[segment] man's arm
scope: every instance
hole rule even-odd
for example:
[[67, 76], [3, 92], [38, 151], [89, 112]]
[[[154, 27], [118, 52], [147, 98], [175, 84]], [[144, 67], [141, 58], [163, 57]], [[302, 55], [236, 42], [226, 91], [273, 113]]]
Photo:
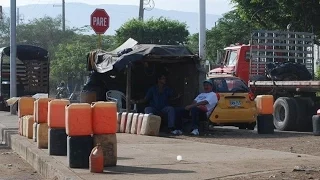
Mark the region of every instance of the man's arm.
[[148, 102], [152, 97], [152, 88], [150, 88], [147, 93], [145, 97], [142, 99], [135, 101], [131, 102], [134, 103], [140, 104]]

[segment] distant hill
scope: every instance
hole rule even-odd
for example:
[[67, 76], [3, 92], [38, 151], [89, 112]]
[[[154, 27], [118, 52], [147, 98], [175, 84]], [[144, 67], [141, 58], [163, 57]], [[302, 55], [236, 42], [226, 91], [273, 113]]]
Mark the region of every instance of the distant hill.
[[[115, 33], [115, 30], [119, 28], [123, 23], [130, 19], [138, 16], [138, 6], [114, 5], [102, 4], [104, 5], [91, 5], [80, 3], [66, 3], [66, 25], [70, 27], [82, 27], [90, 24], [90, 15], [94, 10], [96, 8], [102, 8], [107, 11], [111, 18], [111, 24], [110, 29], [105, 33], [111, 35]], [[198, 14], [192, 12], [170, 11], [158, 9], [155, 8], [151, 11], [145, 11], [145, 18], [156, 17], [161, 17], [161, 16], [187, 23], [189, 30], [191, 34], [198, 32]], [[42, 4], [32, 5], [23, 6], [19, 7], [20, 15], [20, 19], [23, 19], [25, 23], [29, 20], [42, 17], [46, 15], [48, 16], [55, 17], [61, 14], [61, 7], [54, 7], [53, 4], [48, 4], [44, 5]], [[207, 14], [207, 28], [210, 29], [214, 26], [215, 22], [222, 16], [219, 15]], [[8, 15], [10, 10], [8, 7], [4, 8], [4, 12]]]

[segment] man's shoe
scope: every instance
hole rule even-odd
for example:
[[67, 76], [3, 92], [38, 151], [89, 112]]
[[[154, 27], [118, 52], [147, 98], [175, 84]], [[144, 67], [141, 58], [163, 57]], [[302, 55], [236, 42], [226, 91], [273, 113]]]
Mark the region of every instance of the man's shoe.
[[175, 131], [171, 131], [171, 134], [176, 135], [182, 135], [182, 131], [180, 130], [173, 130]]
[[199, 134], [199, 130], [198, 129], [194, 129], [191, 133], [193, 135], [198, 136]]

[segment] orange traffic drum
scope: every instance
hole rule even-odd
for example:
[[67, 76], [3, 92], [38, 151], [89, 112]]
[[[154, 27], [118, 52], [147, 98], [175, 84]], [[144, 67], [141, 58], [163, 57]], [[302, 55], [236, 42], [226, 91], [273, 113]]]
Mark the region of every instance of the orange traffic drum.
[[92, 118], [93, 134], [113, 134], [117, 132], [117, 108], [116, 103], [112, 102], [95, 102], [92, 106]]
[[18, 117], [22, 117], [26, 115], [33, 115], [34, 111], [34, 106], [35, 98], [29, 97], [21, 97], [18, 102]]
[[66, 132], [68, 136], [84, 136], [91, 135], [92, 133], [92, 112], [91, 105], [87, 103], [74, 103], [74, 104], [67, 105], [65, 109], [66, 113], [65, 119], [66, 123]]
[[56, 99], [51, 101], [50, 101], [48, 105], [48, 126], [51, 128], [65, 128], [65, 107], [70, 104], [70, 101], [68, 100], [60, 99]]

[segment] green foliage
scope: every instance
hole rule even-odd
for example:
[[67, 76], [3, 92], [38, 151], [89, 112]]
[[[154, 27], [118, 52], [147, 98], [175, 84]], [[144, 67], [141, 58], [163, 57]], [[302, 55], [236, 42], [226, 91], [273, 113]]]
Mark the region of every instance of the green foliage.
[[[241, 19], [241, 18], [237, 11], [231, 11], [227, 13], [222, 17], [218, 20], [217, 25], [210, 30], [207, 30], [207, 59], [215, 61], [217, 58], [217, 51], [223, 50], [223, 49], [231, 44], [238, 43], [244, 43], [248, 44], [250, 39], [250, 32], [252, 27], [250, 25], [247, 21]], [[198, 34], [193, 35], [189, 37], [188, 45], [190, 49], [197, 53], [198, 50]]]
[[291, 30], [298, 31], [310, 32], [314, 31], [318, 35], [320, 35], [320, 23], [317, 17], [320, 17], [320, 5], [318, 0], [255, 0], [232, 0], [236, 5], [237, 10], [243, 19], [259, 25], [266, 29], [271, 29], [286, 30], [288, 24], [292, 24]]
[[[50, 84], [52, 88], [55, 88], [58, 83], [62, 80], [68, 83], [68, 80], [72, 80], [71, 84], [76, 85], [74, 84], [82, 85], [86, 74], [86, 54], [90, 51], [98, 48], [98, 35], [87, 35], [79, 34], [90, 30], [86, 27], [77, 29], [66, 29], [65, 33], [61, 29], [61, 18], [59, 17], [55, 18], [47, 17], [37, 19], [33, 19], [27, 23], [23, 23], [17, 26], [17, 44], [26, 44], [38, 46], [48, 50], [51, 63], [50, 64]], [[5, 17], [4, 21], [0, 21], [0, 47], [9, 46], [10, 34], [9, 27], [10, 23], [9, 18]], [[115, 46], [114, 36], [102, 36], [102, 49], [107, 50], [113, 49]]]
[[140, 43], [153, 44], [164, 44], [168, 45], [185, 44], [187, 40], [189, 33], [187, 29], [187, 24], [179, 22], [174, 20], [170, 20], [165, 18], [158, 18], [156, 19], [150, 19], [146, 21], [141, 21], [137, 19], [133, 19], [127, 22], [120, 27], [116, 32], [116, 40], [118, 44], [122, 44], [124, 42], [129, 38], [132, 38], [136, 40]]

